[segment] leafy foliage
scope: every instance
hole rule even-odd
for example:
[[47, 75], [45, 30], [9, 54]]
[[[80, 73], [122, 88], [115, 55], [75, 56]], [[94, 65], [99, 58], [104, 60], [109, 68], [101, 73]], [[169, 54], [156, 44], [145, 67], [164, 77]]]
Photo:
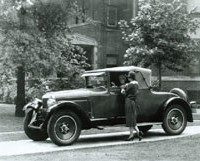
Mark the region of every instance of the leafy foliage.
[[[26, 80], [25, 91], [25, 99], [26, 103], [30, 102], [31, 101], [35, 98], [37, 98], [41, 99], [43, 95], [47, 92], [54, 91], [66, 90], [78, 88], [82, 88], [85, 86], [85, 82], [83, 78], [80, 78], [78, 73], [76, 74], [75, 74], [69, 78], [42, 78], [32, 79]], [[16, 80], [12, 78], [5, 78], [7, 79], [0, 80], [0, 85], [1, 83], [2, 88], [0, 88], [0, 98], [7, 103], [15, 103], [16, 101], [17, 95], [16, 91], [17, 89], [16, 84]], [[4, 81], [8, 81], [9, 82], [4, 82]]]
[[125, 56], [124, 54], [125, 62], [123, 63], [130, 65], [130, 64], [139, 65], [146, 67], [155, 64], [161, 69], [165, 67], [172, 70], [177, 71], [182, 71], [190, 62], [193, 58], [193, 54], [192, 54], [195, 50], [195, 42], [191, 39], [190, 34], [195, 32], [198, 26], [198, 22], [191, 16], [192, 12], [188, 13], [186, 11], [186, 4], [182, 3], [178, 0], [174, 0], [173, 2], [162, 0], [144, 0], [139, 4], [139, 8], [138, 15], [129, 22], [123, 20], [119, 22], [122, 30], [123, 38], [130, 46], [127, 50]]
[[6, 74], [9, 70], [9, 77], [15, 77], [15, 73], [19, 66], [25, 70], [27, 78], [34, 77], [43, 78], [48, 76], [65, 77], [69, 79], [76, 73], [80, 74], [85, 67], [90, 66], [86, 62], [87, 58], [85, 57], [85, 53], [82, 48], [76, 46], [71, 43], [70, 35], [70, 31], [68, 27], [68, 19], [72, 14], [82, 15], [77, 12], [79, 12], [77, 4], [74, 0], [64, 1], [66, 0], [52, 1], [47, 1], [37, 0], [32, 3], [28, 0], [1, 0], [0, 7], [0, 54], [1, 58], [0, 63], [1, 67], [0, 72]]
[[[0, 20], [5, 25], [1, 25], [2, 33], [5, 37], [1, 44], [3, 51], [2, 55], [8, 60], [7, 64], [13, 64], [14, 68], [20, 65], [24, 66], [27, 72], [32, 74], [34, 76], [41, 77], [45, 76], [52, 75], [52, 72], [57, 73], [65, 73], [71, 69], [75, 72], [87, 66], [86, 61], [85, 53], [82, 49], [71, 44], [70, 40], [67, 36], [70, 32], [67, 26], [67, 17], [71, 14], [68, 12], [74, 12], [73, 7], [73, 3], [69, 1], [65, 6], [61, 3], [62, 4], [51, 2], [53, 3], [43, 3], [40, 1], [33, 6], [27, 9], [25, 14], [29, 17], [24, 17], [28, 23], [21, 29], [19, 21], [14, 22], [10, 17], [16, 16], [20, 11], [17, 10], [17, 6], [11, 10], [13, 12], [2, 13]], [[13, 23], [12, 27], [8, 26]]]

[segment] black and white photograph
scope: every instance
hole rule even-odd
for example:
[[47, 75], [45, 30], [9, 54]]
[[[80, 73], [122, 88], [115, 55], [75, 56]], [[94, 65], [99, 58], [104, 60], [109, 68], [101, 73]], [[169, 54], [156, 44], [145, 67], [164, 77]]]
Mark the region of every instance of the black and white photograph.
[[200, 0], [194, 0], [0, 0], [0, 161], [98, 161], [197, 161], [200, 157], [200, 59]]

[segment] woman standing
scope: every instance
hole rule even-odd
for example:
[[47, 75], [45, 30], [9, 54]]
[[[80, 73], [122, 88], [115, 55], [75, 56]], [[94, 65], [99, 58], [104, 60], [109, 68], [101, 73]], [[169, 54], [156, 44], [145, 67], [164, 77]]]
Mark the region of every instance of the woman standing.
[[126, 140], [126, 141], [130, 141], [134, 139], [134, 135], [133, 130], [135, 130], [137, 134], [138, 138], [139, 136], [139, 140], [140, 142], [142, 138], [142, 134], [139, 130], [136, 123], [137, 119], [136, 102], [135, 104], [136, 97], [138, 93], [138, 89], [139, 89], [138, 83], [135, 78], [135, 72], [131, 71], [128, 73], [128, 77], [129, 83], [127, 84], [126, 85], [124, 89], [122, 89], [122, 93], [125, 94], [125, 106], [126, 122], [126, 126], [129, 127], [130, 133], [129, 137]]

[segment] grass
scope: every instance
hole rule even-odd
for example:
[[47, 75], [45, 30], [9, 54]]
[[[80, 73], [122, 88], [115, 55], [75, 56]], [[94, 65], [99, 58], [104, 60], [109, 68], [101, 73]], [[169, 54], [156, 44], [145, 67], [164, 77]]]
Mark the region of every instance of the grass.
[[15, 131], [19, 131], [23, 130], [23, 119], [25, 118], [21, 117], [15, 117], [15, 105], [5, 104], [0, 104], [0, 132], [6, 132]]

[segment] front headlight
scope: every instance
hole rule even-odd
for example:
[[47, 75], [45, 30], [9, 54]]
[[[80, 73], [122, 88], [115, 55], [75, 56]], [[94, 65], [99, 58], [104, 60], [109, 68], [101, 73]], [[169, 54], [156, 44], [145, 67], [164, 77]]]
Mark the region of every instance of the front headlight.
[[56, 104], [57, 103], [55, 97], [52, 96], [48, 98], [47, 103], [47, 107], [50, 107]]
[[33, 109], [39, 109], [42, 105], [42, 101], [39, 99], [35, 98], [32, 102], [30, 102], [23, 107], [24, 112], [28, 107], [29, 107]]

